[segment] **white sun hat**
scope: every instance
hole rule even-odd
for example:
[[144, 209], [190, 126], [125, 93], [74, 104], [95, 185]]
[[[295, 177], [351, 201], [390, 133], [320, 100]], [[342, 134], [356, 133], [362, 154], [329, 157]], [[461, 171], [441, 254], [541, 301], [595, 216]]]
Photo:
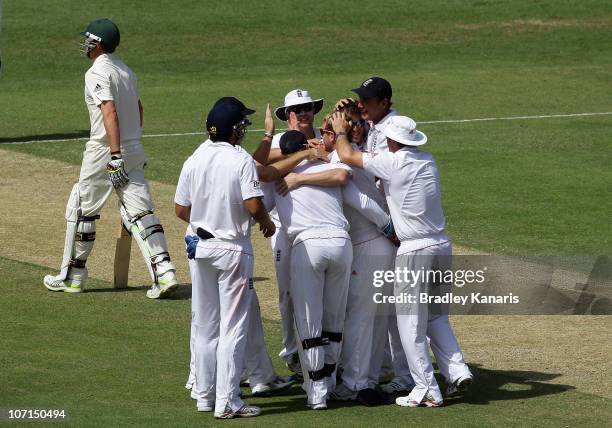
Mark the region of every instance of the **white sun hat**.
[[287, 108], [292, 106], [311, 103], [313, 104], [314, 114], [316, 114], [322, 109], [323, 103], [323, 99], [319, 99], [313, 100], [307, 90], [296, 89], [289, 92], [285, 97], [284, 101], [284, 105], [276, 108], [275, 110], [275, 114], [279, 119], [283, 121], [287, 121], [286, 110]]
[[416, 122], [411, 118], [404, 116], [392, 116], [387, 122], [383, 129], [383, 132], [385, 136], [403, 145], [418, 146], [425, 144], [427, 141], [427, 137], [423, 132], [416, 130]]

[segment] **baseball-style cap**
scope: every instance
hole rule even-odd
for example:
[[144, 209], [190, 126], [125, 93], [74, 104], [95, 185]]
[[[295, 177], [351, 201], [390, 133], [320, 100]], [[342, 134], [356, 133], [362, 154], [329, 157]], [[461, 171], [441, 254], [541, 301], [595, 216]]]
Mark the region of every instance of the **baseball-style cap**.
[[391, 116], [383, 128], [382, 131], [386, 137], [391, 139], [403, 145], [418, 146], [425, 144], [427, 141], [427, 136], [420, 131], [416, 130], [416, 122], [411, 118], [404, 116]]
[[287, 155], [303, 150], [308, 143], [306, 138], [304, 134], [299, 131], [295, 130], [289, 130], [283, 134], [280, 138], [279, 143], [280, 148], [283, 155]]
[[392, 95], [392, 89], [390, 83], [385, 79], [377, 76], [366, 79], [359, 87], [351, 90], [356, 93], [363, 99], [375, 97], [381, 99], [386, 98], [391, 99]]
[[226, 138], [231, 134], [233, 126], [237, 124], [246, 116], [255, 113], [255, 110], [247, 108], [241, 101], [234, 97], [223, 97], [218, 100], [208, 114], [206, 122], [206, 129], [212, 139], [216, 137]]
[[314, 110], [314, 114], [316, 114], [322, 109], [323, 103], [323, 99], [319, 99], [313, 100], [307, 90], [296, 89], [289, 92], [285, 97], [283, 106], [280, 106], [275, 109], [275, 114], [279, 119], [283, 121], [287, 121], [286, 108], [297, 105], [312, 103]]

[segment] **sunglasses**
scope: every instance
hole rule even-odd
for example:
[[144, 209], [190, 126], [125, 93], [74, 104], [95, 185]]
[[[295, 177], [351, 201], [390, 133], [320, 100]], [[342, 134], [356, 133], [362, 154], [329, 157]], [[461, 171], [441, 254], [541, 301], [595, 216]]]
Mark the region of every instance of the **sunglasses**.
[[325, 129], [321, 128], [319, 128], [320, 134], [322, 135], [327, 133], [328, 134], [336, 135], [336, 133], [332, 130]]
[[307, 104], [302, 104], [291, 106], [286, 108], [286, 112], [288, 113], [293, 112], [297, 114], [299, 114], [303, 112], [309, 112], [313, 111], [314, 107], [313, 103], [305, 103]]

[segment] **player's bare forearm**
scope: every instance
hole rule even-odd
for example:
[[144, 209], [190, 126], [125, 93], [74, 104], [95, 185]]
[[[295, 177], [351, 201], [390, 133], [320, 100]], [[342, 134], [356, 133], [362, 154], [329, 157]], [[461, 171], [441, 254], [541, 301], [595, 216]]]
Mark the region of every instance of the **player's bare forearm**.
[[299, 177], [299, 185], [312, 185], [326, 187], [333, 187], [345, 184], [350, 179], [350, 173], [346, 170], [341, 168], [338, 168], [316, 173], [309, 173], [297, 174]]
[[265, 237], [269, 237], [273, 235], [276, 229], [274, 224], [271, 220], [261, 198], [257, 197], [255, 198], [250, 198], [244, 201], [244, 205], [247, 210], [256, 222], [260, 225], [260, 229]]
[[142, 130], [143, 124], [143, 106], [141, 102], [141, 100], [139, 100], [138, 103], [139, 109], [140, 123], [140, 127]]
[[258, 177], [263, 182], [272, 182], [279, 179], [292, 170], [302, 161], [311, 157], [311, 153], [310, 150], [305, 150], [293, 154], [268, 165], [258, 165], [257, 168]]
[[177, 204], [175, 204], [175, 213], [178, 218], [188, 223], [190, 222], [190, 218], [191, 206], [184, 206]]
[[345, 135], [340, 135], [336, 141], [336, 150], [341, 161], [347, 165], [354, 166], [359, 168], [363, 168], [363, 156], [362, 152], [353, 149], [348, 139]]
[[270, 151], [268, 157], [267, 164], [271, 164], [283, 159], [287, 157], [286, 156], [282, 154], [281, 150], [276, 148], [274, 149], [270, 149]]
[[363, 156], [361, 152], [353, 149], [347, 137], [347, 133], [350, 129], [350, 126], [344, 113], [338, 112], [334, 112], [331, 117], [333, 129], [337, 136], [336, 143], [336, 150], [342, 162], [348, 165], [363, 168]]
[[114, 101], [103, 101], [100, 107], [103, 114], [103, 120], [110, 147], [111, 153], [120, 153], [121, 150], [120, 145], [120, 131], [118, 117]]
[[261, 143], [253, 154], [253, 158], [258, 162], [263, 165], [267, 165], [273, 136], [274, 135], [275, 127], [271, 109], [269, 102], [266, 109], [264, 124], [264, 129], [265, 133]]

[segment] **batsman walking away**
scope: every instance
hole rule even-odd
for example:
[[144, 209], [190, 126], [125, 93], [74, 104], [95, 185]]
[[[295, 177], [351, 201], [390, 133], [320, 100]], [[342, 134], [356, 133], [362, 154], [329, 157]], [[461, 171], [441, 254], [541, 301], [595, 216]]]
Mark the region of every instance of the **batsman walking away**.
[[[123, 226], [137, 243], [154, 284], [147, 292], [147, 297], [154, 299], [166, 297], [178, 287], [174, 266], [169, 255], [162, 225], [155, 213], [149, 186], [144, 174], [146, 158], [140, 139], [142, 131], [143, 109], [139, 94], [136, 74], [113, 54], [120, 41], [119, 28], [109, 19], [98, 19], [90, 23], [84, 32], [83, 54], [91, 60], [92, 65], [85, 75], [85, 100], [89, 113], [91, 125], [90, 139], [86, 144], [78, 182], [73, 186], [66, 209], [67, 228], [63, 255], [59, 274], [44, 276], [44, 285], [48, 290], [75, 293], [82, 293], [88, 275], [86, 261], [93, 248], [96, 234], [96, 221], [102, 208], [114, 189], [119, 199], [119, 208]], [[115, 278], [115, 283], [126, 285], [128, 259], [120, 256], [129, 246], [130, 240], [124, 237], [119, 239]]]

